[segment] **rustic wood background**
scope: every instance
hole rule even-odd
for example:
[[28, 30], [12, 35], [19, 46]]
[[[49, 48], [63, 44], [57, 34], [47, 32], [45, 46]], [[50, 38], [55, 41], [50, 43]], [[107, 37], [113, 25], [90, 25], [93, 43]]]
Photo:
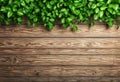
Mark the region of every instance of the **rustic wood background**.
[[104, 24], [96, 24], [94, 27], [90, 28], [86, 25], [82, 24], [84, 25], [78, 25], [79, 29], [77, 32], [71, 32], [70, 29], [64, 30], [66, 29], [62, 29], [60, 25], [56, 25], [54, 31], [50, 32], [44, 29], [43, 26], [38, 26], [40, 27], [34, 28], [28, 27], [24, 25], [18, 26], [2, 26], [0, 29], [0, 82], [120, 82], [120, 29], [117, 30], [117, 25], [114, 25], [112, 28], [106, 29]]

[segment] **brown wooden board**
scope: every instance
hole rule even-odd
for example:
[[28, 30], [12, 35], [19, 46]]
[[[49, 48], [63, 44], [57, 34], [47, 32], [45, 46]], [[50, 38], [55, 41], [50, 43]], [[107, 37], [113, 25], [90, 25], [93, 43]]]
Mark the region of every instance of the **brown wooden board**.
[[120, 77], [120, 67], [118, 66], [64, 66], [60, 65], [62, 66], [4, 66], [0, 67], [0, 76], [100, 76], [98, 77], [103, 76], [116, 77]]
[[8, 39], [4, 38], [0, 38], [0, 48], [120, 48], [120, 38], [6, 38]]
[[34, 66], [38, 65], [36, 66], [40, 65], [38, 66], [43, 65], [43, 66], [46, 65], [72, 65], [70, 66], [75, 65], [90, 65], [97, 66], [95, 65], [100, 66], [98, 65], [102, 66], [104, 65], [119, 66], [120, 64], [120, 55], [108, 55], [110, 56], [106, 55], [105, 56], [103, 55], [92, 55], [94, 56], [88, 55], [83, 55], [85, 56], [77, 55], [0, 55], [0, 65], [28, 65], [26, 66], [30, 65], [28, 66], [34, 65]]
[[43, 77], [0, 77], [1, 82], [120, 82], [120, 78], [118, 77], [49, 77], [45, 76]]
[[89, 28], [88, 25], [83, 24], [79, 25], [78, 24], [79, 30], [76, 32], [72, 32], [70, 28], [66, 29], [63, 29], [59, 23], [59, 25], [55, 25], [55, 28], [51, 31], [47, 31], [42, 25], [35, 28], [29, 27], [25, 25], [15, 26], [1, 26], [0, 31], [0, 82], [120, 82], [120, 29], [117, 29], [117, 25], [114, 25], [112, 28], [106, 29], [105, 24], [100, 23], [102, 24], [97, 24], [93, 27]]
[[6, 55], [4, 54], [11, 55], [23, 55], [27, 54], [28, 55], [91, 55], [89, 56], [95, 55], [99, 55], [97, 56], [102, 55], [109, 55], [107, 56], [112, 55], [120, 55], [120, 49], [103, 49], [105, 48], [101, 49], [103, 48], [99, 49], [95, 49], [97, 48], [91, 49], [92, 48], [88, 49], [63, 49], [65, 48], [61, 49], [55, 49], [57, 48], [53, 49], [49, 49], [45, 48], [47, 49], [37, 48], [38, 49], [34, 48], [28, 48], [24, 49], [20, 48], [21, 49], [11, 48], [1, 48], [0, 51], [0, 55]]
[[120, 37], [120, 29], [117, 29], [117, 25], [115, 25], [112, 27], [107, 29], [105, 25], [96, 25], [90, 28], [89, 29], [88, 25], [78, 25], [79, 30], [77, 32], [73, 32], [69, 29], [71, 28], [65, 29], [64, 30], [61, 26], [57, 25], [55, 27], [52, 31], [48, 31], [44, 28], [46, 27], [41, 26], [37, 27], [32, 28], [34, 27], [30, 27], [23, 25], [19, 25], [21, 26], [2, 26], [0, 29], [0, 37], [75, 37], [73, 38], [78, 37]]

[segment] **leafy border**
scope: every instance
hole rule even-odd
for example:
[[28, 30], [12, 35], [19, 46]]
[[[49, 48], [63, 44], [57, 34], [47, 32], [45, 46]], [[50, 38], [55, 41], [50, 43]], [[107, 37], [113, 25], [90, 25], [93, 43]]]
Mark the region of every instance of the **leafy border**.
[[[91, 25], [91, 26], [94, 25], [94, 20], [97, 20], [101, 22], [106, 22], [109, 27], [112, 27], [116, 18], [118, 21], [118, 26], [120, 26], [120, 0], [48, 0], [50, 1], [46, 0], [0, 0], [0, 22], [1, 26], [3, 24], [10, 25], [12, 21], [15, 24], [21, 24], [24, 17], [28, 18], [27, 19], [27, 24], [30, 25], [35, 26], [40, 24], [40, 22], [43, 22], [45, 27], [49, 30], [52, 30], [54, 27], [56, 21], [59, 20], [60, 20], [64, 28], [72, 27], [73, 31], [77, 31], [78, 29], [78, 27], [74, 24], [79, 23], [87, 23]], [[90, 21], [92, 22], [89, 22]]]

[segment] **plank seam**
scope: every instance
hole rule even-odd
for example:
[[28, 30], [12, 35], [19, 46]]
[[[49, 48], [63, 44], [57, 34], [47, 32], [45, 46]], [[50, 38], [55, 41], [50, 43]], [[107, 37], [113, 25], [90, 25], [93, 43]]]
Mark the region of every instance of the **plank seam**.
[[28, 56], [35, 55], [35, 56], [38, 55], [38, 56], [41, 55], [45, 56], [43, 55], [47, 56], [46, 55], [51, 56], [55, 55], [54, 56], [59, 55], [63, 55], [67, 56], [65, 55], [74, 56], [110, 56], [111, 55], [120, 56], [120, 54], [1, 54], [0, 52], [0, 56], [4, 56], [9, 55], [7, 56], [11, 55], [9, 56], [15, 55], [15, 56], [19, 55], [17, 56], [22, 55], [23, 56], [24, 55], [25, 56], [30, 55]]
[[0, 47], [0, 49], [120, 49], [120, 48], [44, 48], [38, 47], [34, 48], [28, 47], [30, 48], [26, 47], [28, 48], [22, 47], [23, 48], [19, 47], [14, 48], [8, 47]]
[[[114, 67], [120, 67], [120, 65], [0, 65], [0, 67], [33, 67], [34, 68], [34, 67], [71, 67], [71, 66], [75, 66], [75, 67], [93, 67], [94, 68], [94, 67], [107, 67], [108, 69], [109, 67], [113, 67], [114, 66]], [[35, 66], [33, 67], [33, 66]]]
[[45, 36], [41, 37], [13, 37], [7, 36], [9, 37], [0, 37], [0, 39], [5, 38], [14, 39], [21, 38], [25, 39], [32, 38], [37, 38], [35, 39], [40, 38], [38, 39], [42, 38], [47, 39], [53, 38], [51, 39], [55, 38], [53, 39], [61, 38], [59, 39], [64, 38], [62, 39], [66, 38], [70, 38], [68, 39], [74, 38], [79, 39], [80, 38], [89, 39], [93, 38], [94, 40], [94, 38], [99, 39], [104, 38], [102, 39], [113, 38], [120, 39], [120, 37], [108, 37], [110, 36], [106, 37], [43, 37]]

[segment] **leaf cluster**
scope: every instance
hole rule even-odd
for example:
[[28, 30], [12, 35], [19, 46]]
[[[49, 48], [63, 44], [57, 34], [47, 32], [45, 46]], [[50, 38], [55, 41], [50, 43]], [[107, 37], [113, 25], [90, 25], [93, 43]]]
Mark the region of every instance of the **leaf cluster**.
[[64, 28], [72, 27], [73, 31], [77, 31], [78, 29], [76, 25], [76, 23], [89, 23], [92, 25], [94, 24], [94, 20], [97, 20], [101, 22], [106, 22], [109, 27], [112, 27], [116, 18], [119, 22], [118, 25], [120, 25], [120, 0], [0, 0], [0, 22], [1, 26], [3, 24], [9, 25], [12, 23], [17, 24], [21, 24], [24, 17], [28, 18], [27, 19], [27, 24], [30, 25], [35, 26], [40, 24], [40, 22], [43, 22], [45, 27], [49, 30], [51, 30], [53, 29], [56, 22], [57, 21], [59, 20], [62, 24]]

